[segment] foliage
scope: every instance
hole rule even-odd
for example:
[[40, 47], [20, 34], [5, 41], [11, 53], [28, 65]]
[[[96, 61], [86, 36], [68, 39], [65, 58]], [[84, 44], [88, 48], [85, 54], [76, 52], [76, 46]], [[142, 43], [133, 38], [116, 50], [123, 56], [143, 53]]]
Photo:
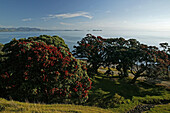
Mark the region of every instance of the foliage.
[[170, 61], [168, 55], [169, 47], [167, 43], [160, 45], [165, 49], [162, 51], [157, 48], [158, 47], [153, 46], [149, 46], [142, 44], [138, 41], [135, 39], [130, 39], [126, 40], [123, 38], [111, 38], [105, 39], [99, 36], [96, 37], [90, 34], [87, 34], [87, 37], [83, 38], [79, 43], [78, 41], [78, 46], [75, 46], [74, 55], [79, 58], [87, 58], [87, 61], [89, 65], [88, 68], [93, 68], [93, 69], [97, 74], [97, 69], [101, 66], [108, 66], [108, 67], [112, 66], [116, 66], [116, 68], [119, 72], [119, 76], [122, 78], [124, 77], [128, 77], [129, 73], [129, 70], [135, 76], [133, 80], [132, 79], [132, 83], [136, 83], [135, 82], [138, 77], [146, 77], [153, 78], [162, 77], [167, 74], [167, 66], [170, 65]]
[[161, 48], [163, 48], [163, 51], [169, 54], [170, 54], [170, 45], [166, 42], [164, 43], [160, 43]]
[[5, 54], [2, 50], [4, 46], [4, 45], [0, 43], [0, 64], [3, 60], [4, 61], [5, 58], [2, 56]]
[[57, 47], [41, 42], [36, 42], [28, 40], [14, 40], [8, 44], [7, 49], [5, 47], [7, 53], [8, 59], [1, 63], [1, 67], [3, 67], [0, 73], [0, 83], [1, 95], [5, 97], [10, 96], [16, 100], [25, 101], [25, 98], [32, 102], [39, 102], [52, 103], [56, 102], [61, 103], [81, 103], [85, 102], [88, 98], [88, 91], [91, 87], [91, 81], [88, 76], [86, 70], [84, 63], [79, 61], [73, 57], [71, 53], [66, 50], [62, 47]]
[[139, 51], [137, 55], [136, 56], [136, 65], [133, 65], [131, 68], [131, 73], [135, 76], [133, 80], [131, 81], [134, 82], [135, 82], [137, 78], [142, 76], [145, 77], [158, 78], [158, 76], [162, 76], [166, 75], [167, 69], [167, 67], [170, 63], [170, 59], [169, 61], [168, 56], [164, 51], [160, 51], [157, 47], [153, 46], [149, 46], [141, 44], [139, 49], [137, 50]]
[[106, 48], [106, 56], [105, 54], [106, 61], [109, 65], [108, 66], [112, 64], [113, 65], [117, 65], [116, 68], [120, 73], [119, 75], [122, 77], [127, 77], [128, 75], [128, 70], [131, 68], [129, 67], [135, 63], [135, 60], [137, 56], [137, 48], [140, 44], [137, 40], [133, 39], [126, 40], [123, 38], [111, 38], [106, 40], [107, 45]]
[[[68, 46], [67, 46], [62, 38], [58, 36], [51, 36], [45, 35], [41, 35], [38, 37], [29, 37], [28, 39], [24, 38], [19, 39], [19, 41], [27, 41], [25, 42], [29, 41], [27, 42], [32, 41], [43, 42], [47, 44], [48, 45], [52, 45], [56, 47], [63, 47], [67, 50], [69, 51], [69, 50]], [[9, 46], [14, 43], [15, 43], [16, 39], [15, 38], [11, 40], [13, 41], [9, 42], [11, 43], [5, 44], [5, 49], [3, 50], [8, 49], [8, 45]]]
[[73, 55], [77, 58], [87, 58], [88, 65], [87, 68], [88, 66], [88, 71], [95, 71], [93, 72], [97, 73], [97, 69], [102, 65], [104, 61], [105, 50], [105, 46], [104, 41], [106, 40], [101, 37], [100, 36], [96, 37], [90, 34], [86, 34], [88, 35], [82, 39], [83, 40], [77, 42], [78, 44], [78, 46], [74, 46], [75, 50], [73, 50]]

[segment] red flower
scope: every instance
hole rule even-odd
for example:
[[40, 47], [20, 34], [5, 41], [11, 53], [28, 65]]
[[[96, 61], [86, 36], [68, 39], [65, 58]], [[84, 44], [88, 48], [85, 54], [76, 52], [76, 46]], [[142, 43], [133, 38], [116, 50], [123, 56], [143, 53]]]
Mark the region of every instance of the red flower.
[[65, 74], [67, 77], [68, 75], [68, 71], [66, 69]]
[[4, 73], [8, 76], [10, 75], [6, 72]]
[[75, 92], [79, 91], [75, 88], [73, 88]]
[[51, 66], [54, 66], [54, 64], [55, 63], [51, 62]]
[[25, 80], [28, 80], [28, 77], [26, 75]]
[[90, 45], [91, 44], [87, 44], [86, 47], [89, 47]]
[[46, 65], [44, 62], [43, 66], [45, 67]]
[[27, 68], [28, 66], [28, 68], [32, 66], [28, 65], [26, 65]]
[[97, 36], [98, 39], [102, 39], [102, 37], [101, 36]]
[[28, 75], [28, 72], [24, 72], [24, 75]]
[[29, 57], [28, 56], [28, 60], [31, 60], [33, 58]]

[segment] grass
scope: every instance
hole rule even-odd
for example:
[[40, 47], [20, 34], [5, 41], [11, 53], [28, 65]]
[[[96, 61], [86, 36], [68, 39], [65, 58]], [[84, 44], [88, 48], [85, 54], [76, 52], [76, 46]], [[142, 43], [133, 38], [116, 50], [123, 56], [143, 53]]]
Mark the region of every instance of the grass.
[[170, 102], [169, 104], [163, 105], [157, 105], [153, 108], [152, 108], [148, 111], [144, 112], [147, 113], [170, 113]]
[[104, 108], [111, 108], [113, 112], [120, 112], [120, 113], [129, 111], [129, 110], [134, 108], [134, 106], [136, 106], [140, 104], [152, 104], [156, 103], [158, 104], [163, 102], [164, 101], [169, 101], [170, 103], [170, 92], [163, 86], [150, 85], [144, 82], [137, 81], [137, 83], [135, 84], [130, 84], [131, 79], [127, 78], [122, 79], [114, 78], [105, 78], [101, 77], [106, 75], [104, 75], [99, 75], [101, 76], [96, 76], [94, 80], [93, 81], [92, 90], [90, 91], [88, 103], [87, 101], [86, 105], [92, 106], [96, 106]]
[[106, 75], [101, 74], [94, 77], [91, 91], [89, 93], [89, 100], [83, 105], [58, 104], [53, 104], [49, 105], [43, 104], [36, 104], [26, 103], [14, 101], [8, 101], [4, 99], [0, 98], [0, 112], [54, 112], [61, 113], [65, 112], [74, 113], [107, 113], [111, 112], [118, 113], [122, 113], [127, 112], [132, 109], [138, 105], [149, 104], [156, 104], [155, 107], [146, 112], [150, 113], [153, 112], [163, 112], [168, 113], [170, 110], [170, 91], [168, 90], [163, 86], [150, 85], [144, 82], [138, 81], [134, 84], [129, 83], [131, 79], [129, 78], [120, 79], [116, 78], [104, 78], [102, 77]]
[[96, 107], [84, 106], [79, 105], [63, 104], [53, 104], [49, 105], [43, 104], [36, 104], [20, 102], [11, 100], [12, 101], [8, 101], [4, 99], [0, 98], [0, 112], [6, 112], [4, 113], [9, 112], [15, 112], [32, 113], [44, 113], [48, 112], [57, 113], [67, 113], [65, 112], [74, 113], [110, 113], [113, 112], [109, 110]]

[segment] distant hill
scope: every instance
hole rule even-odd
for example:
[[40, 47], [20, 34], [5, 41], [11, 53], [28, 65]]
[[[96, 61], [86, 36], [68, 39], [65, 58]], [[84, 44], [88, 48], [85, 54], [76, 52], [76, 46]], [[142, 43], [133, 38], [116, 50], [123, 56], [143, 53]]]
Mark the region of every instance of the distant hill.
[[36, 28], [22, 27], [18, 27], [20, 28], [0, 28], [0, 32], [19, 32], [32, 31], [51, 31], [49, 30], [48, 30]]

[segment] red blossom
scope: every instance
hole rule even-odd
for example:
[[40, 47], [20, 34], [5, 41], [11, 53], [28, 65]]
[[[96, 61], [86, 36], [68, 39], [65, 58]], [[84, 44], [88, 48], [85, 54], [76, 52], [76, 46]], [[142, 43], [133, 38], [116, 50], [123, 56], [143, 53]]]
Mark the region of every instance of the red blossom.
[[33, 58], [29, 57], [28, 56], [28, 60], [31, 60]]
[[75, 88], [73, 88], [75, 92], [79, 91]]
[[66, 70], [65, 73], [66, 76], [68, 76], [68, 70]]
[[25, 80], [28, 80], [28, 77], [26, 75]]

